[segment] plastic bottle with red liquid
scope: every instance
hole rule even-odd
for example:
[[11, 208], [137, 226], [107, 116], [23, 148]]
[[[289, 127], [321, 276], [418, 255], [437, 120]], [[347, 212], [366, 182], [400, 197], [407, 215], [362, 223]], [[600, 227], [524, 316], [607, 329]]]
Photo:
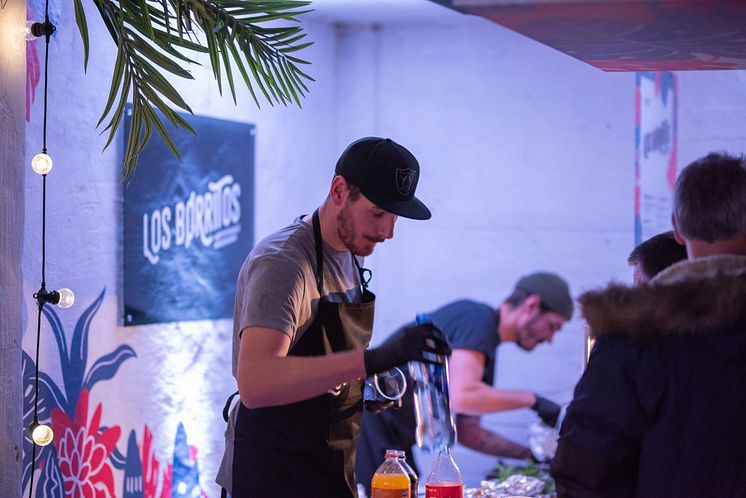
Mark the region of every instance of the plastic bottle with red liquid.
[[405, 469], [398, 460], [398, 450], [387, 450], [384, 461], [374, 474], [371, 483], [371, 498], [412, 498], [410, 489], [411, 483], [410, 479]]
[[439, 451], [426, 477], [426, 498], [463, 498], [463, 485], [461, 473], [458, 467], [453, 459], [449, 448], [444, 448]]

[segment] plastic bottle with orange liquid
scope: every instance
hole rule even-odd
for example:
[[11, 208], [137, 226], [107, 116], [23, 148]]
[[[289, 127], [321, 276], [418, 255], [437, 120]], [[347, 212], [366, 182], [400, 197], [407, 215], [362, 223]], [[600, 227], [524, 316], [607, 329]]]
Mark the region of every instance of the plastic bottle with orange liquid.
[[407, 473], [398, 460], [398, 450], [387, 450], [385, 456], [385, 460], [377, 470], [373, 476], [371, 483], [371, 498], [411, 498], [411, 482]]

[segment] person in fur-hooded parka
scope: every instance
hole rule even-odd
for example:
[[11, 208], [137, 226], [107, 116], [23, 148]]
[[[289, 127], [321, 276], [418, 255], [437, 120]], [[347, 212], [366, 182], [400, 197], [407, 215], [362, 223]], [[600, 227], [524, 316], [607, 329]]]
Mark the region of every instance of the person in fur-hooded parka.
[[609, 498], [626, 497], [657, 498], [746, 497], [746, 167], [742, 159], [712, 154], [684, 169], [677, 182], [673, 218], [677, 239], [686, 245], [689, 259], [667, 268], [650, 282], [634, 288], [615, 284], [601, 291], [585, 293], [580, 299], [582, 310], [596, 340], [586, 371], [580, 381], [562, 426], [558, 450], [551, 468], [560, 498]]

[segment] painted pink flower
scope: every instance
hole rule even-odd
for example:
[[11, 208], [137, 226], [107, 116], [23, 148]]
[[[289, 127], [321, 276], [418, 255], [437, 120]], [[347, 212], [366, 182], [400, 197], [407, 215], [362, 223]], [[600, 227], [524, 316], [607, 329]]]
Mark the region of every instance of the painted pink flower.
[[[168, 464], [161, 475], [159, 472], [160, 463], [155, 457], [155, 453], [152, 448], [152, 433], [147, 426], [145, 426], [141, 453], [143, 478], [144, 479], [143, 490], [144, 498], [167, 498], [171, 496], [172, 492], [172, 465]], [[158, 493], [159, 480], [161, 485], [159, 495]]]
[[[35, 91], [40, 81], [40, 63], [37, 51], [37, 45], [36, 40], [31, 40], [26, 42], [26, 121], [30, 122], [30, 109], [35, 100]], [[29, 1], [27, 5], [27, 20], [34, 20], [34, 14], [32, 5]]]
[[108, 459], [120, 436], [121, 430], [117, 425], [99, 433], [103, 405], [98, 404], [90, 421], [88, 421], [88, 389], [82, 389], [77, 405], [74, 421], [62, 410], [54, 409], [51, 415], [60, 469], [66, 498], [115, 498], [113, 473]]

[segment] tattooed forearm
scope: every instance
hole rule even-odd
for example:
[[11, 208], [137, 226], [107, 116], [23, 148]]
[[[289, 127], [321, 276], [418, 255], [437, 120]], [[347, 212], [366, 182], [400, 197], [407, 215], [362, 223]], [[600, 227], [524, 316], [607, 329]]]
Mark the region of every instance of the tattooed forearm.
[[476, 451], [491, 455], [522, 459], [531, 457], [531, 452], [527, 447], [520, 445], [482, 427], [480, 421], [480, 417], [463, 415], [458, 414], [456, 418], [457, 431], [459, 443]]

